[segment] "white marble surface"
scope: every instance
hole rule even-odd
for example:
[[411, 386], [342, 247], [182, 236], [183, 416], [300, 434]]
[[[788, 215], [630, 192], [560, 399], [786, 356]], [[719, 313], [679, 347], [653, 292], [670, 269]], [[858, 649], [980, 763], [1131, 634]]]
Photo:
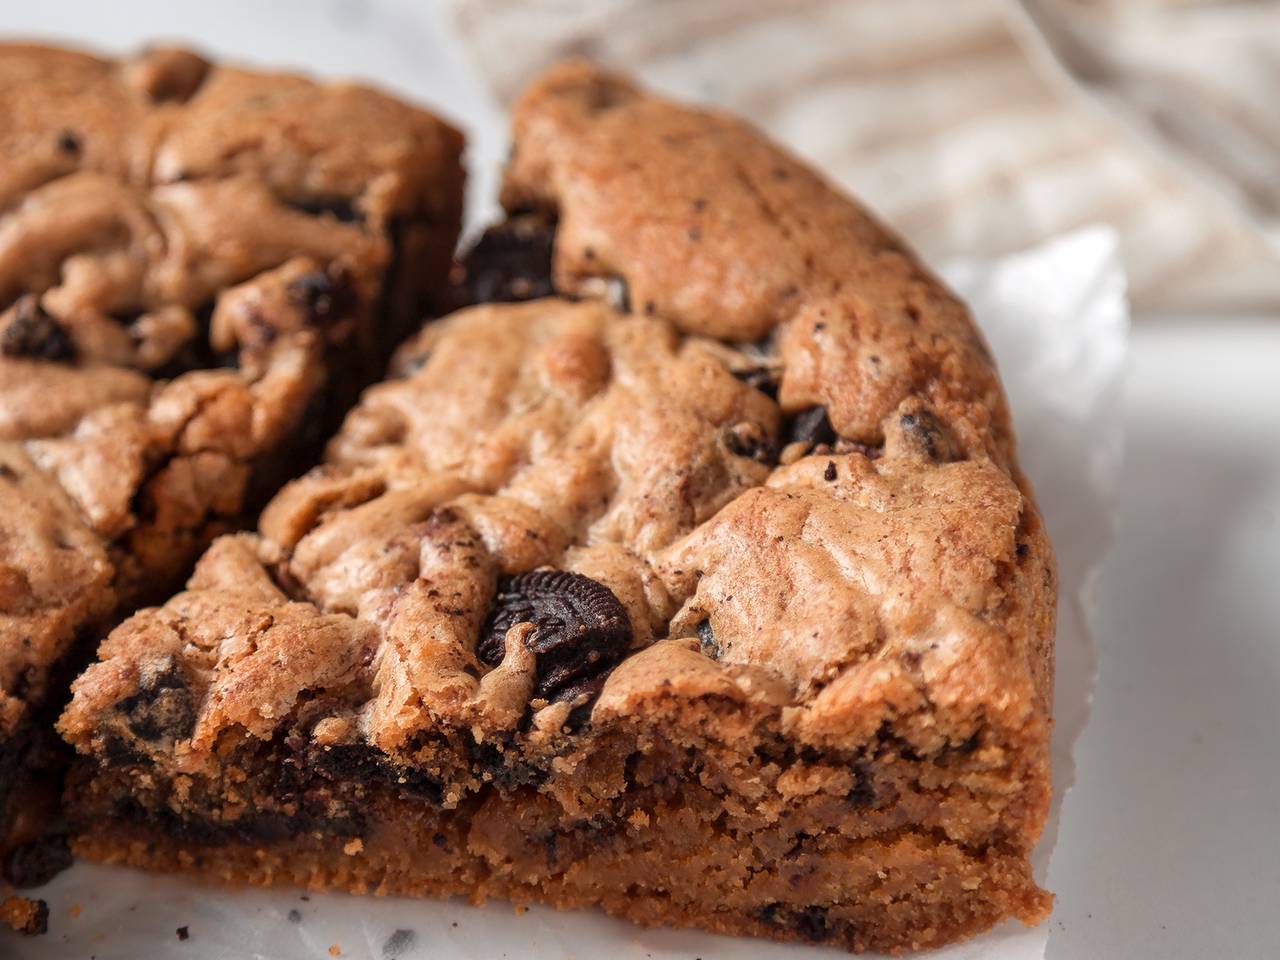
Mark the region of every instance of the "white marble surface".
[[[1099, 584], [1098, 640], [1099, 670], [1093, 718], [1077, 749], [1077, 782], [1067, 800], [1049, 883], [1059, 896], [1048, 945], [1049, 960], [1085, 958], [1275, 958], [1280, 950], [1280, 506], [1280, 317], [1236, 322], [1206, 318], [1163, 322], [1148, 317], [1135, 330], [1127, 405], [1128, 446], [1116, 543]], [[475, 117], [472, 164], [483, 172], [473, 183], [473, 215], [483, 218], [503, 146], [493, 106], [457, 51], [441, 43], [439, 16], [429, 2], [344, 0], [224, 0], [218, 3], [0, 0], [0, 32], [123, 49], [154, 37], [186, 39], [222, 55], [340, 75], [372, 76], [457, 118]]]

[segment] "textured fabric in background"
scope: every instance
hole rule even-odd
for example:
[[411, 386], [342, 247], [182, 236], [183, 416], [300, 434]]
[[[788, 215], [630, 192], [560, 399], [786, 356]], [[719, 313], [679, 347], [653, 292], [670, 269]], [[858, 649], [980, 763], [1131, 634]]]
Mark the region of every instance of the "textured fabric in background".
[[1143, 310], [1280, 311], [1280, 2], [1107, 0], [449, 0], [452, 16], [479, 60], [481, 70], [505, 104], [536, 71], [560, 56], [577, 53], [634, 73], [658, 89], [726, 107], [749, 117], [860, 196], [930, 257], [1000, 254], [1089, 222], [1108, 222], [1119, 230], [1136, 307]]

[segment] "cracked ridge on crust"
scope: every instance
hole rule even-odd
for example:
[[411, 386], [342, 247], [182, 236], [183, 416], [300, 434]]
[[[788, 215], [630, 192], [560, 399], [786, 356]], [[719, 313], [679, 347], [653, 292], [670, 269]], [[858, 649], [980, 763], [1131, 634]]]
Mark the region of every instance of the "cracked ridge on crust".
[[[988, 926], [1005, 913], [1035, 922], [1049, 909], [1026, 864], [1047, 810], [1054, 587], [1053, 554], [1013, 455], [1008, 413], [989, 357], [963, 306], [862, 210], [738, 121], [669, 105], [580, 63], [555, 68], [521, 99], [503, 201], [514, 211], [537, 207], [554, 214], [553, 281], [562, 298], [468, 308], [422, 330], [393, 360], [393, 379], [371, 389], [329, 446], [325, 466], [285, 488], [263, 514], [259, 535], [221, 540], [205, 557], [185, 593], [115, 630], [80, 681], [61, 730], [101, 764], [97, 801], [109, 805], [112, 788], [140, 791], [145, 816], [216, 816], [227, 828], [264, 805], [305, 833], [317, 823], [303, 796], [336, 814], [356, 808], [360, 782], [389, 806], [410, 780], [465, 826], [490, 804], [516, 823], [534, 804], [558, 804], [550, 834], [592, 814], [615, 819], [635, 780], [631, 764], [666, 740], [688, 752], [665, 767], [674, 782], [707, 784], [706, 758], [721, 758], [717, 803], [782, 797], [765, 822], [779, 831], [809, 798], [836, 796], [850, 823], [815, 820], [822, 844], [851, 851], [848, 829], [888, 841], [909, 822], [926, 832], [907, 875], [929, 869], [928, 848], [958, 843], [970, 851], [965, 882], [985, 912], [906, 940], [837, 937], [851, 946], [931, 944]], [[627, 611], [629, 654], [577, 702], [550, 702], [536, 695], [538, 618], [511, 626], [497, 667], [477, 653], [501, 578], [541, 568], [571, 571], [606, 587]], [[157, 737], [138, 734], [131, 704], [151, 675], [179, 676], [188, 725]], [[301, 793], [278, 785], [281, 744], [295, 757], [343, 757], [349, 775]], [[489, 850], [473, 831], [467, 869], [509, 869], [514, 847]], [[252, 807], [225, 802], [222, 783], [257, 784]], [[1003, 887], [983, 874], [982, 862], [1008, 857]], [[814, 901], [844, 909], [837, 884]], [[353, 828], [371, 850], [380, 825]], [[185, 800], [167, 791], [165, 777], [181, 777]], [[323, 657], [307, 647], [313, 629], [325, 639]]]
[[368, 88], [218, 66], [189, 51], [161, 47], [121, 61], [33, 45], [0, 44], [0, 313], [0, 498], [8, 502], [0, 538], [0, 743], [16, 740], [47, 691], [56, 661], [121, 608], [164, 597], [182, 581], [198, 552], [314, 458], [324, 431], [380, 371], [388, 351], [441, 293], [461, 217], [461, 136], [438, 119]]

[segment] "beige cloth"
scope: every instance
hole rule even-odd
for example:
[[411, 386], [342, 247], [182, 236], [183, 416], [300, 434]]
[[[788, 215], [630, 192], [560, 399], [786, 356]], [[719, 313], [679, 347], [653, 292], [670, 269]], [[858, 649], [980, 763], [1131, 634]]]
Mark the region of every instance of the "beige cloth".
[[1086, 223], [1107, 222], [1119, 228], [1136, 306], [1156, 311], [1280, 311], [1280, 2], [1178, 2], [1171, 0], [583, 0], [451, 0], [452, 15], [504, 103], [539, 67], [572, 52], [630, 71], [670, 93], [723, 105], [750, 117], [867, 201], [930, 257], [1002, 253]]

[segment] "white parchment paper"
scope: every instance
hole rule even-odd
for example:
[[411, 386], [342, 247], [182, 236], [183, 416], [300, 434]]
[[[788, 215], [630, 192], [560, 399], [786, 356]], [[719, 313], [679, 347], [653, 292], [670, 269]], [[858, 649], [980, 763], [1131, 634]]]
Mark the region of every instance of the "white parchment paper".
[[[26, 960], [172, 958], [188, 960], [307, 960], [335, 956], [383, 960], [490, 960], [507, 957], [534, 960], [717, 960], [772, 960], [845, 956], [842, 952], [803, 946], [785, 946], [684, 931], [643, 930], [592, 912], [562, 913], [539, 907], [520, 913], [501, 901], [475, 909], [462, 903], [308, 894], [297, 891], [229, 891], [178, 878], [81, 863], [37, 893], [51, 904], [50, 933], [24, 942], [0, 936], [0, 956]], [[1124, 368], [1128, 323], [1123, 276], [1113, 232], [1091, 227], [997, 261], [954, 264], [943, 272], [970, 304], [996, 355], [1015, 415], [1021, 460], [1034, 485], [1060, 561], [1060, 591], [1053, 765], [1055, 792], [1049, 825], [1036, 854], [1036, 874], [1043, 883], [1055, 840], [1059, 812], [1075, 775], [1071, 750], [1088, 717], [1094, 667], [1093, 649], [1086, 622], [1091, 582], [1107, 544], [1121, 449], [1120, 387]], [[1030, 931], [1013, 922], [973, 941], [930, 954], [938, 960], [1041, 960], [1052, 920]]]

